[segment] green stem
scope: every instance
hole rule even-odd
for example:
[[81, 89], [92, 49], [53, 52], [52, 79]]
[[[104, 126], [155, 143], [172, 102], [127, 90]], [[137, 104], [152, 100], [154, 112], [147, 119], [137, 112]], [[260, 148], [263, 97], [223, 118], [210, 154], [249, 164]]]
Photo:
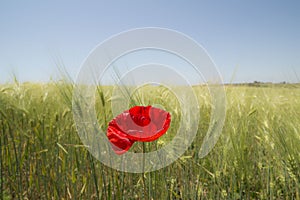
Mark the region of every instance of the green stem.
[[99, 192], [98, 184], [97, 179], [95, 167], [94, 161], [91, 154], [89, 154], [89, 159], [92, 170], [94, 182], [96, 191], [96, 195], [98, 200], [100, 199]]
[[144, 193], [144, 197], [145, 199], [149, 199], [147, 191], [146, 183], [145, 178], [146, 173], [145, 172], [145, 157], [146, 147], [144, 142], [142, 143], [143, 145], [143, 171], [142, 178]]

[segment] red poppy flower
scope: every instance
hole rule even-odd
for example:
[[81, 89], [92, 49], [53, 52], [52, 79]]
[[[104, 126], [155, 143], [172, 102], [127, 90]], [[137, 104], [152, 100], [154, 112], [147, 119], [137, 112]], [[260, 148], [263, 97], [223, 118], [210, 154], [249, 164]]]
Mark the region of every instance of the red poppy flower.
[[122, 154], [128, 151], [135, 141], [145, 142], [149, 142], [153, 141], [157, 139], [165, 133], [168, 129], [170, 125], [171, 117], [169, 113], [161, 109], [150, 106], [135, 106], [128, 110], [127, 110], [120, 114], [111, 121], [110, 122], [107, 131], [107, 136], [112, 145], [112, 147], [116, 154]]

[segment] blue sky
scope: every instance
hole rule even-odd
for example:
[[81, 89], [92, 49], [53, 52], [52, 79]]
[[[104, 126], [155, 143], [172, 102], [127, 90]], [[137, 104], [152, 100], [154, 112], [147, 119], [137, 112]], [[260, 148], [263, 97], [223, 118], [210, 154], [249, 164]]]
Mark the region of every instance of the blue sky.
[[104, 40], [113, 35], [129, 29], [143, 27], [162, 27], [177, 30], [193, 38], [206, 49], [218, 67], [225, 82], [240, 82], [265, 81], [282, 82], [280, 81], [299, 82], [300, 74], [300, 1], [254, 0], [250, 1], [181, 1], [177, 0], [167, 1], [148, 1], [134, 0], [112, 1], [54, 1], [1, 1], [0, 6], [0, 82], [12, 81], [12, 74], [16, 74], [17, 78], [22, 81], [48, 81], [51, 77], [56, 77], [57, 71], [57, 60], [62, 60], [70, 75], [75, 78], [83, 61], [94, 47]]

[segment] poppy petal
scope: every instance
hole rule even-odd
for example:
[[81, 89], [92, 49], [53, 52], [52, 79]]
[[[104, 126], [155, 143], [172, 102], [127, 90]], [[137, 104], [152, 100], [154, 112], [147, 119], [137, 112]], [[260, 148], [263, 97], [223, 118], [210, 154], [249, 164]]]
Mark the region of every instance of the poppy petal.
[[107, 132], [107, 136], [112, 145], [113, 150], [118, 154], [122, 154], [128, 151], [135, 141], [146, 142], [150, 142], [155, 140], [162, 136], [168, 129], [170, 125], [171, 120], [171, 116], [168, 112], [161, 109], [150, 106], [136, 106], [127, 110], [120, 114], [111, 121], [108, 128]]
[[134, 141], [131, 140], [126, 137], [126, 133], [125, 135], [124, 133], [113, 126], [110, 126], [108, 127], [107, 136], [112, 145], [112, 147], [115, 153], [120, 155], [124, 153], [129, 150], [132, 145], [133, 145]]

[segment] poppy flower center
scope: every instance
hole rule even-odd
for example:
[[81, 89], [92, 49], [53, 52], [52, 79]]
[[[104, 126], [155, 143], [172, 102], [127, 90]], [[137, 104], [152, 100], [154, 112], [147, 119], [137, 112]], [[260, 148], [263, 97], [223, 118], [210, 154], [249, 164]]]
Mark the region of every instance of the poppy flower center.
[[131, 119], [139, 126], [144, 127], [148, 125], [151, 121], [149, 111], [150, 113], [150, 110], [151, 106], [144, 107], [142, 106], [134, 106], [136, 107], [132, 107], [129, 111]]

